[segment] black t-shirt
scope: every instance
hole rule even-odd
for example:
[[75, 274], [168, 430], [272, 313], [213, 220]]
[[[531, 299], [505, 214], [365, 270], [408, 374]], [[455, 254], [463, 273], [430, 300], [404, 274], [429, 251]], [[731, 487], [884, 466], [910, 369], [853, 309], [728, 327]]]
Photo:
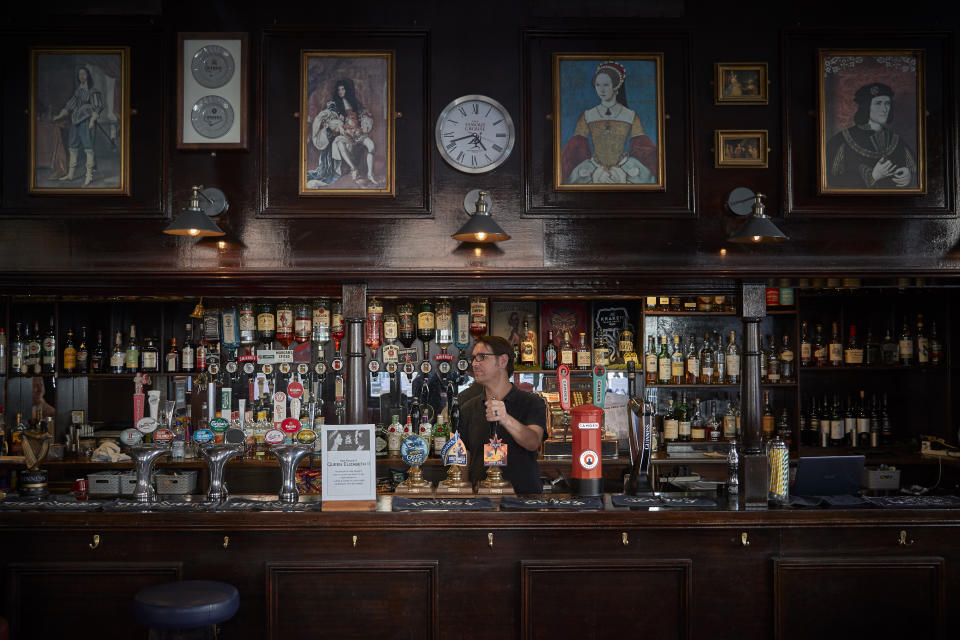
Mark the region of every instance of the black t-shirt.
[[[462, 436], [470, 454], [469, 475], [471, 481], [476, 482], [485, 478], [486, 470], [483, 464], [483, 446], [488, 443], [494, 433], [494, 423], [487, 422], [485, 415], [486, 394], [482, 393], [466, 402], [461, 406]], [[517, 494], [541, 494], [542, 488], [537, 460], [538, 450], [529, 451], [517, 443], [507, 429], [498, 425], [495, 432], [507, 447], [507, 466], [503, 467], [503, 477], [510, 482]], [[503, 399], [507, 413], [525, 425], [540, 425], [546, 437], [546, 409], [544, 401], [540, 396], [513, 387]]]

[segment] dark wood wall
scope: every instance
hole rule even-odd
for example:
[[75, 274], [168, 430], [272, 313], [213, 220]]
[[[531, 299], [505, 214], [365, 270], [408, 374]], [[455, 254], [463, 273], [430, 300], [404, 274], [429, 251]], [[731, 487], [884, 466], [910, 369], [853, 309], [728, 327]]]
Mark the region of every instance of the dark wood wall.
[[[494, 0], [461, 6], [447, 2], [263, 3], [254, 7], [223, 1], [205, 4], [159, 1], [135, 5], [104, 1], [78, 9], [68, 2], [55, 3], [49, 13], [30, 7], [4, 8], [0, 204], [0, 286], [9, 291], [78, 287], [136, 289], [146, 276], [158, 292], [183, 293], [251, 286], [264, 293], [274, 290], [275, 272], [288, 273], [298, 288], [365, 279], [373, 290], [442, 288], [446, 274], [462, 277], [464, 287], [476, 273], [490, 276], [493, 288], [507, 292], [547, 279], [555, 290], [628, 291], [663, 279], [888, 272], [951, 275], [958, 271], [957, 175], [956, 26], [938, 19], [938, 3], [912, 3], [909, 12], [878, 5], [838, 9], [835, 3], [788, 3], [771, 12], [769, 4], [615, 0], [603, 3]], [[917, 47], [926, 50], [930, 187], [924, 196], [817, 196], [815, 185], [815, 72], [817, 47]], [[555, 193], [550, 184], [551, 145], [549, 55], [556, 52], [664, 52], [667, 188], [659, 193]], [[29, 48], [93, 44], [130, 46], [132, 66], [132, 189], [129, 196], [39, 196], [27, 194]], [[399, 178], [396, 198], [299, 198], [296, 189], [300, 52], [301, 48], [390, 48], [398, 52], [397, 129]], [[247, 31], [250, 35], [249, 150], [211, 152], [176, 150], [176, 34], [183, 31]], [[482, 93], [503, 102], [517, 123], [518, 143], [510, 159], [493, 173], [477, 176], [459, 173], [441, 160], [432, 138], [436, 116], [453, 97]], [[226, 246], [161, 234], [169, 219], [187, 205], [191, 183], [220, 187], [230, 200], [230, 210], [217, 220], [228, 232]], [[768, 193], [768, 210], [792, 239], [785, 244], [744, 247], [725, 242], [739, 220], [722, 209], [727, 192], [737, 185]], [[768, 62], [771, 82], [768, 106], [714, 106], [712, 79], [714, 62]], [[766, 169], [716, 169], [713, 165], [713, 131], [719, 129], [768, 129], [771, 161]], [[467, 218], [461, 202], [473, 188], [491, 190], [494, 217], [514, 238], [495, 247], [462, 246], [449, 237]]]

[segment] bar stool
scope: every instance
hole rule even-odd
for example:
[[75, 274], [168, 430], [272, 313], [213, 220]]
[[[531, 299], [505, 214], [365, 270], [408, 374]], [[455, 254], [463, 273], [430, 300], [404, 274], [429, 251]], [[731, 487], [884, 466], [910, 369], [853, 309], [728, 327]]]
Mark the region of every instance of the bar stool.
[[149, 640], [214, 639], [219, 637], [217, 625], [232, 618], [239, 608], [239, 593], [233, 585], [215, 581], [193, 580], [168, 583], [147, 587], [139, 591], [134, 598], [134, 618], [139, 625], [150, 629]]

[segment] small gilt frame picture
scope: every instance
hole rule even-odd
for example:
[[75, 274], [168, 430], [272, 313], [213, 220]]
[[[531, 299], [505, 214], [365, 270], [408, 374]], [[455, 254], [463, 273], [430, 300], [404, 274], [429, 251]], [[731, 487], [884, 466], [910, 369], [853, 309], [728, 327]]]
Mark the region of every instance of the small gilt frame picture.
[[768, 70], [767, 63], [715, 63], [714, 83], [715, 87], [715, 104], [719, 105], [744, 104], [753, 105], [769, 103]]
[[714, 150], [715, 154], [715, 168], [766, 168], [768, 164], [768, 130], [715, 130]]

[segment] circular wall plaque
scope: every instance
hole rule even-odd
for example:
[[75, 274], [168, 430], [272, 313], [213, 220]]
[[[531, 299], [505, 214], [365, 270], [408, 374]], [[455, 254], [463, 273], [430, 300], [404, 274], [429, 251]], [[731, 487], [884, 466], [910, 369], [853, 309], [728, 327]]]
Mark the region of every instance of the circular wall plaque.
[[213, 139], [222, 137], [232, 128], [235, 116], [233, 108], [229, 101], [218, 95], [209, 95], [201, 98], [191, 107], [191, 123], [197, 133], [207, 138]]
[[191, 71], [194, 78], [199, 84], [207, 88], [217, 88], [226, 85], [233, 76], [235, 69], [235, 62], [231, 52], [219, 45], [211, 44], [200, 48], [193, 56], [191, 60]]

